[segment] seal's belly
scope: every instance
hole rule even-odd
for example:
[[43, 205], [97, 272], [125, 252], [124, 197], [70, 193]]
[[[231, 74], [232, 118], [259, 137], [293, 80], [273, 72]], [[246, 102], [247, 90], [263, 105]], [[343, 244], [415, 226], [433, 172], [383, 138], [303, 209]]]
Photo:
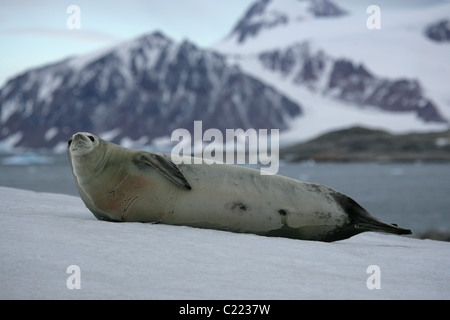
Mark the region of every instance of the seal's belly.
[[[276, 176], [262, 176], [256, 171], [240, 167], [223, 165], [201, 166], [180, 166], [192, 186], [192, 190], [186, 192], [180, 191], [177, 197], [174, 209], [164, 216], [161, 221], [168, 224], [187, 225], [196, 227], [207, 228], [238, 232], [263, 234], [277, 230], [292, 233], [292, 237], [300, 238], [307, 228], [322, 228], [329, 229], [330, 225], [334, 226], [344, 224], [342, 211], [325, 198], [309, 185], [287, 178]], [[318, 208], [317, 203], [324, 204]]]
[[268, 204], [251, 193], [237, 195], [233, 193], [213, 194], [205, 195], [205, 191], [190, 195], [189, 199], [180, 194], [174, 209], [170, 214], [164, 216], [162, 222], [170, 224], [186, 225], [203, 228], [208, 228], [238, 232], [261, 232], [279, 228], [283, 225], [283, 220], [273, 205]]
[[286, 222], [287, 210], [280, 210], [287, 207], [292, 211], [291, 206], [286, 201], [286, 197], [280, 197], [278, 193], [272, 192], [270, 184], [259, 177], [259, 172], [245, 170], [237, 166], [215, 165], [208, 166], [196, 165], [190, 166], [180, 166], [183, 172], [191, 183], [192, 190], [185, 192], [181, 191], [178, 193], [174, 209], [163, 217], [161, 222], [169, 224], [186, 225], [197, 227], [239, 232], [264, 232], [282, 227]]
[[157, 222], [163, 216], [174, 197], [168, 192], [161, 194], [158, 187], [158, 182], [152, 177], [140, 174], [134, 174], [129, 172], [121, 171], [117, 180], [112, 186], [105, 188], [101, 194], [94, 197], [94, 204], [100, 212], [105, 213], [114, 220], [123, 221]]

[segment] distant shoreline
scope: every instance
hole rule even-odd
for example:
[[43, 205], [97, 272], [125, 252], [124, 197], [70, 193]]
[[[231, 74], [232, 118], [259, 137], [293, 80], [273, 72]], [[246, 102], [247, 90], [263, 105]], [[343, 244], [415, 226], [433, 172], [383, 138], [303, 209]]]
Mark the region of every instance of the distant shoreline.
[[340, 130], [327, 133], [309, 141], [280, 149], [280, 158], [286, 161], [293, 162], [312, 160], [319, 162], [405, 162], [409, 163], [420, 162], [430, 162], [443, 163], [450, 162], [450, 130], [442, 132], [422, 133], [414, 133], [398, 135], [391, 134], [385, 131], [375, 130], [359, 127], [353, 127], [353, 128]]
[[414, 232], [412, 236], [412, 237], [424, 240], [427, 239], [433, 240], [450, 242], [450, 233], [449, 231], [445, 231], [433, 229], [429, 229], [431, 230], [420, 232], [414, 235]]

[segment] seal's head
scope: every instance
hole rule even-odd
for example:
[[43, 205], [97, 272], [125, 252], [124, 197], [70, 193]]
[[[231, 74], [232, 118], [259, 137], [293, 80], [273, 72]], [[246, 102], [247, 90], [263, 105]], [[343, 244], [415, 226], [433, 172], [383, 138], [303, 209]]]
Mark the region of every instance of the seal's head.
[[99, 141], [98, 137], [86, 132], [78, 132], [69, 139], [68, 144], [68, 152], [73, 156], [82, 156], [86, 155], [91, 152], [99, 145]]
[[72, 169], [74, 175], [78, 182], [93, 177], [95, 174], [100, 172], [104, 165], [106, 160], [106, 142], [91, 133], [83, 132], [78, 132], [71, 137], [68, 142], [68, 156]]

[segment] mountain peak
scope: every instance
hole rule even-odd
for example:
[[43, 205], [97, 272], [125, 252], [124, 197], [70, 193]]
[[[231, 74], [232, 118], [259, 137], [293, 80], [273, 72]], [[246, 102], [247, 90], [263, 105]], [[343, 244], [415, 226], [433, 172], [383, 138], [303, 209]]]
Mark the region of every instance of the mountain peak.
[[169, 37], [162, 32], [158, 30], [156, 30], [156, 31], [148, 33], [145, 34], [139, 37], [132, 40], [131, 41], [131, 42], [138, 43], [152, 43], [163, 42], [165, 43], [170, 42], [174, 42], [174, 40]]
[[82, 131], [94, 132], [116, 143], [127, 145], [144, 145], [159, 137], [168, 137], [176, 128], [185, 128], [191, 131], [195, 120], [202, 120], [204, 129], [215, 128], [222, 130], [234, 128], [288, 129], [287, 120], [302, 114], [301, 106], [265, 84], [245, 73], [238, 67], [228, 64], [225, 57], [213, 51], [201, 49], [189, 41], [178, 43], [166, 37], [160, 32], [155, 32], [127, 42], [113, 48], [68, 60], [27, 72], [11, 81], [0, 90], [0, 141], [9, 141], [9, 145], [36, 148], [65, 148], [66, 140], [73, 132]]
[[346, 12], [330, 0], [259, 0], [252, 4], [233, 30], [230, 36], [237, 36], [237, 42], [241, 43], [245, 42], [248, 37], [254, 37], [263, 30], [285, 25], [292, 22], [296, 22], [319, 17], [337, 17], [346, 14]]

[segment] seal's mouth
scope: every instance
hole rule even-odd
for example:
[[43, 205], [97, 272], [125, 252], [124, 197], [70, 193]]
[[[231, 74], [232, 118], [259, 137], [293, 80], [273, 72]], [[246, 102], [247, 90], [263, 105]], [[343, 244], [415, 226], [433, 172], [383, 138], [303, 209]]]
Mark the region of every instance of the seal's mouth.
[[71, 147], [72, 152], [73, 151], [80, 149], [78, 148], [83, 148], [88, 149], [90, 146], [83, 141], [74, 141]]

